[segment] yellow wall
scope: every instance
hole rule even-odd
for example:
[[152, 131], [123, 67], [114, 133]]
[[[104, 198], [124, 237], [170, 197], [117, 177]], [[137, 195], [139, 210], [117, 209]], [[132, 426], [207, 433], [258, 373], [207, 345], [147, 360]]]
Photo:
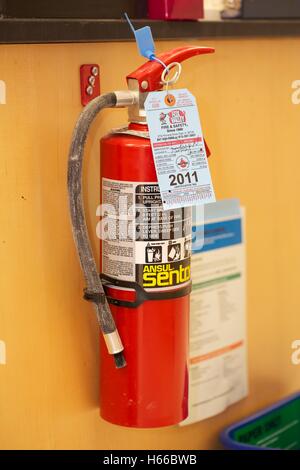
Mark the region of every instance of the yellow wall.
[[[247, 210], [248, 310], [250, 396], [217, 417], [189, 427], [152, 430], [123, 429], [103, 422], [98, 416], [98, 349], [97, 326], [91, 306], [81, 299], [83, 282], [71, 235], [66, 194], [66, 159], [72, 128], [80, 109], [78, 68], [81, 63], [98, 62], [101, 67], [101, 92], [124, 88], [124, 77], [140, 63], [134, 44], [96, 44], [0, 46], [0, 78], [7, 84], [7, 105], [0, 105], [0, 182], [0, 339], [7, 343], [7, 365], [0, 365], [0, 448], [148, 449], [195, 449], [216, 448], [220, 430], [230, 423], [299, 388], [300, 367], [292, 366], [290, 359], [292, 341], [300, 337], [299, 240], [300, 175], [299, 138], [300, 107], [291, 104], [291, 82], [300, 78], [299, 39], [205, 40], [192, 43], [216, 46], [217, 55], [194, 58], [184, 65], [180, 86], [188, 87], [197, 96], [206, 137], [213, 154], [210, 161], [217, 198], [238, 197]], [[90, 226], [94, 234], [99, 186], [98, 139], [110, 128], [123, 124], [126, 118], [125, 110], [106, 110], [98, 120], [88, 142], [89, 158], [86, 167], [87, 195]], [[177, 42], [158, 43], [158, 50], [163, 51], [182, 44]]]

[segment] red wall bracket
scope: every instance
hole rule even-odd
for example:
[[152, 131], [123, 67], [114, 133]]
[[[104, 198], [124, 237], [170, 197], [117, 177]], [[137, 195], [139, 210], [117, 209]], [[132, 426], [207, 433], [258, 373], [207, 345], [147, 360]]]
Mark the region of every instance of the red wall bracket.
[[83, 64], [80, 68], [80, 76], [81, 98], [81, 102], [83, 106], [87, 105], [91, 100], [100, 95], [100, 70], [98, 64]]

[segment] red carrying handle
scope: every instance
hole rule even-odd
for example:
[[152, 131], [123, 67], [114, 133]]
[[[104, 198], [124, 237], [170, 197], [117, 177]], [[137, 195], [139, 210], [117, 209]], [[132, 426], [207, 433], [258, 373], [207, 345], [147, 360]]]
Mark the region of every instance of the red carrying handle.
[[[127, 79], [133, 79], [137, 80], [139, 84], [139, 88], [141, 92], [147, 92], [159, 90], [162, 88], [161, 75], [163, 71], [163, 68], [161, 64], [153, 60], [147, 62], [126, 77]], [[204, 54], [214, 53], [215, 49], [211, 47], [183, 46], [172, 50], [157, 56], [164, 64], [168, 65], [174, 62], [181, 62], [194, 56]], [[149, 85], [145, 88], [145, 81]], [[141, 85], [143, 82], [143, 88]]]

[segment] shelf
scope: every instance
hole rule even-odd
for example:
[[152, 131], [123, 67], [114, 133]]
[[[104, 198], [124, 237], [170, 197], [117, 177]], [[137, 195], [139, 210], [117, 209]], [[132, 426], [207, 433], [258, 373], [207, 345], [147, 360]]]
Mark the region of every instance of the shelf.
[[[122, 20], [92, 20], [69, 19], [15, 19], [1, 18], [0, 23], [0, 44], [43, 43], [96, 42], [125, 41], [133, 41], [133, 36], [126, 22]], [[204, 38], [260, 37], [300, 36], [300, 20], [230, 20], [214, 22], [208, 21], [166, 21], [133, 20], [136, 28], [147, 25], [151, 26], [154, 38], [158, 40]]]

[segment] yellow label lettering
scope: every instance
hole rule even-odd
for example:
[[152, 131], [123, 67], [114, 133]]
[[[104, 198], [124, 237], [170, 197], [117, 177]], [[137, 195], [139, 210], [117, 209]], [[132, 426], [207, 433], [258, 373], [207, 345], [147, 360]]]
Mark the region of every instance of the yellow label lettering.
[[145, 288], [150, 287], [164, 287], [175, 286], [186, 282], [190, 280], [190, 265], [184, 267], [181, 263], [176, 269], [169, 264], [162, 265], [158, 265], [144, 266], [143, 271], [143, 285]]

